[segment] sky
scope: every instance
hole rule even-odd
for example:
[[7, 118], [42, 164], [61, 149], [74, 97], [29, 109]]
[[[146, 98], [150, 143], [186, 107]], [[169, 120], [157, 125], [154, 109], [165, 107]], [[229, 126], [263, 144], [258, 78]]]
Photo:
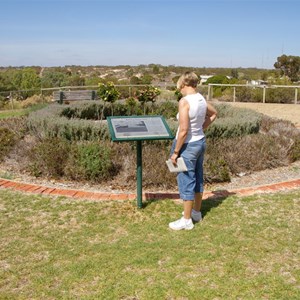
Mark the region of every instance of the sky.
[[279, 56], [283, 54], [300, 56], [300, 0], [197, 0], [132, 0], [14, 0], [0, 0], [0, 66], [41, 66], [46, 67], [72, 65], [103, 65], [107, 66], [155, 64], [194, 67], [223, 67], [228, 68], [249, 67], [271, 69]]

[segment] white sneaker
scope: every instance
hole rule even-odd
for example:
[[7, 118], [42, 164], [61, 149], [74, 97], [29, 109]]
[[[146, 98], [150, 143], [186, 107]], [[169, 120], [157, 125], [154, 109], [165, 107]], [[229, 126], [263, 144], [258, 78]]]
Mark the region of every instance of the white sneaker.
[[[200, 210], [199, 212], [193, 209], [192, 210], [191, 217], [194, 222], [198, 222], [202, 221], [202, 215]], [[182, 212], [182, 215], [184, 215], [184, 212]]]
[[182, 229], [186, 230], [190, 230], [194, 228], [194, 223], [193, 225], [192, 219], [190, 219], [186, 220], [183, 216], [182, 218], [176, 221], [169, 223], [169, 227], [174, 230], [182, 230]]

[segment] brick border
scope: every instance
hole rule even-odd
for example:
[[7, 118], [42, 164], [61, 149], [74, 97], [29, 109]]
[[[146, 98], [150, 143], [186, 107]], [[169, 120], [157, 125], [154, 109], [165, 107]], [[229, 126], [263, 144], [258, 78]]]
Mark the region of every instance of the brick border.
[[[95, 192], [72, 189], [63, 189], [37, 185], [14, 181], [0, 178], [0, 189], [6, 188], [23, 192], [37, 194], [59, 196], [63, 196], [76, 199], [86, 199], [106, 201], [115, 200], [136, 200], [136, 193], [119, 193], [99, 192]], [[259, 186], [238, 189], [230, 190], [224, 190], [208, 191], [204, 193], [204, 199], [216, 199], [232, 195], [245, 196], [262, 193], [270, 193], [279, 191], [296, 189], [300, 188], [300, 179], [295, 179], [289, 181]], [[178, 200], [180, 199], [178, 193], [159, 192], [145, 192], [143, 195], [143, 200], [173, 199]]]

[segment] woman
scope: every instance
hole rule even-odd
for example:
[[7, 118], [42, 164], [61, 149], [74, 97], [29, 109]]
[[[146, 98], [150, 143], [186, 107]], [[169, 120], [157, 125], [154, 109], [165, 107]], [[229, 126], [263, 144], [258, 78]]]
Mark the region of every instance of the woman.
[[184, 210], [183, 215], [179, 220], [169, 223], [169, 227], [174, 230], [179, 230], [184, 229], [189, 230], [194, 228], [193, 221], [198, 222], [203, 218], [200, 212], [203, 192], [203, 163], [206, 144], [205, 136], [203, 130], [207, 128], [217, 117], [217, 111], [213, 106], [206, 102], [203, 96], [195, 90], [199, 81], [198, 76], [192, 72], [186, 72], [179, 79], [176, 85], [183, 97], [179, 100], [179, 112], [176, 117], [179, 121], [179, 126], [171, 150], [171, 160], [175, 165], [178, 157], [182, 157], [187, 167], [188, 171], [178, 173], [177, 178], [178, 186], [180, 197], [183, 201]]

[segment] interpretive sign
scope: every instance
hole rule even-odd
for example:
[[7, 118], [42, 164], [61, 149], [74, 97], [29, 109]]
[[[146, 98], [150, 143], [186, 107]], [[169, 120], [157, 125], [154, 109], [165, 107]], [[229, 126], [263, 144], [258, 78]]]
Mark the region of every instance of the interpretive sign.
[[107, 119], [110, 133], [113, 141], [136, 141], [137, 147], [137, 166], [136, 170], [137, 178], [137, 204], [138, 208], [142, 208], [142, 140], [156, 140], [173, 139], [174, 137], [167, 124], [165, 120], [162, 116], [131, 116], [129, 117], [117, 116], [115, 117], [108, 117]]
[[162, 116], [132, 116], [128, 117], [108, 117], [107, 119], [110, 132], [113, 141], [126, 141], [147, 140], [151, 140], [172, 139], [173, 136], [165, 120]]

